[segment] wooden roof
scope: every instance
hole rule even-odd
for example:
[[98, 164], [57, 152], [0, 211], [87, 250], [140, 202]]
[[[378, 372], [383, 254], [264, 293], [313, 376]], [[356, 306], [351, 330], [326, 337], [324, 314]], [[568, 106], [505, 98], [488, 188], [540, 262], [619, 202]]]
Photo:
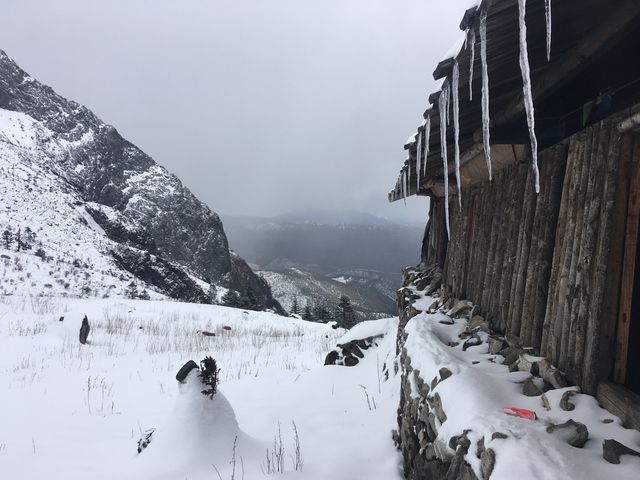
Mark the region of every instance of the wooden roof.
[[[476, 38], [473, 70], [473, 100], [470, 99], [469, 88], [471, 54], [469, 45], [463, 47], [457, 57], [459, 68], [459, 116], [460, 132], [459, 141], [462, 165], [482, 153], [481, 142], [482, 117], [481, 106], [481, 74], [479, 21], [481, 9], [487, 9], [487, 48], [491, 129], [491, 144], [528, 144], [528, 137], [522, 90], [522, 78], [519, 63], [518, 0], [484, 0], [478, 8], [471, 8], [465, 13], [460, 25], [461, 30], [475, 29]], [[552, 40], [551, 59], [547, 62], [546, 49], [546, 28], [544, 0], [528, 0], [526, 14], [528, 53], [531, 70], [532, 89], [535, 108], [551, 98], [592, 65], [595, 61], [640, 26], [640, 2], [636, 0], [572, 0], [552, 1]], [[416, 186], [416, 140], [405, 145], [408, 155], [395, 186], [389, 194], [389, 202], [402, 199], [401, 179], [403, 172], [410, 170], [411, 183], [405, 195], [434, 195], [443, 180], [443, 166], [440, 141], [440, 116], [438, 110], [439, 91], [428, 96], [430, 104], [424, 114], [425, 119], [430, 113], [431, 125], [429, 153], [425, 175], [421, 175], [420, 190]], [[553, 130], [553, 119], [544, 119], [544, 112], [536, 111], [536, 129], [541, 148], [558, 142], [561, 138], [543, 134], [545, 130]], [[434, 79], [448, 78], [450, 82], [454, 59], [450, 58], [439, 63], [434, 72]], [[447, 127], [449, 175], [453, 168], [453, 121]]]

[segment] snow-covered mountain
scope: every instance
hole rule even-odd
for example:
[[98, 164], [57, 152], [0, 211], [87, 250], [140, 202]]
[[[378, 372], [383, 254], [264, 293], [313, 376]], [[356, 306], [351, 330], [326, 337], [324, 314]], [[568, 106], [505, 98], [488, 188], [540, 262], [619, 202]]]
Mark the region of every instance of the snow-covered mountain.
[[359, 319], [387, 318], [397, 312], [397, 305], [395, 301], [397, 286], [395, 275], [382, 272], [359, 270], [346, 270], [323, 272], [309, 265], [295, 265], [282, 259], [282, 262], [273, 262], [256, 272], [270, 284], [274, 296], [287, 311], [292, 312], [296, 302], [298, 306], [298, 313], [301, 315], [307, 305], [313, 312], [322, 307], [332, 314], [341, 296], [348, 296]]
[[138, 294], [204, 302], [228, 289], [251, 290], [266, 308], [282, 311], [265, 281], [254, 273], [243, 259], [229, 250], [227, 239], [219, 216], [193, 195], [180, 181], [138, 148], [120, 136], [115, 128], [102, 122], [87, 108], [60, 96], [25, 72], [0, 49], [0, 251], [3, 269], [0, 293], [66, 294], [70, 296], [134, 296]]

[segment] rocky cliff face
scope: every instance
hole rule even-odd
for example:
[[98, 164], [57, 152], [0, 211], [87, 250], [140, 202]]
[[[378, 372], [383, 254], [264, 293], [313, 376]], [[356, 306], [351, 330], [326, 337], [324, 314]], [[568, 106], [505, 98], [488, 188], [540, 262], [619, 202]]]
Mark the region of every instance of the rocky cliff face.
[[31, 159], [31, 167], [46, 171], [58, 188], [73, 196], [75, 202], [87, 212], [99, 231], [110, 240], [101, 247], [102, 253], [111, 257], [116, 267], [128, 272], [165, 295], [184, 300], [202, 301], [206, 295], [203, 282], [237, 290], [251, 289], [264, 306], [281, 312], [281, 306], [272, 298], [269, 286], [241, 260], [231, 255], [220, 218], [186, 188], [175, 175], [171, 174], [133, 144], [124, 139], [115, 128], [104, 123], [85, 107], [61, 97], [50, 88], [36, 81], [0, 50], [0, 108], [4, 113], [4, 131], [0, 133], [0, 142], [4, 142], [0, 163], [8, 163], [8, 158], [21, 159], [22, 163]]

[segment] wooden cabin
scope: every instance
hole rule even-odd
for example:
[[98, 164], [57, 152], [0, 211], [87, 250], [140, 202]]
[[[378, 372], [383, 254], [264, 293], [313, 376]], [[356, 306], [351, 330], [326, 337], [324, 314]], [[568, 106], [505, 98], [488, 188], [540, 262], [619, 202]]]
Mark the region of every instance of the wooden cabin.
[[[486, 0], [467, 11], [460, 26], [468, 39], [455, 58], [445, 59], [436, 67], [433, 77], [451, 88], [454, 68], [458, 70], [460, 192], [457, 187], [454, 111], [449, 109], [449, 124], [441, 125], [440, 92], [433, 93], [418, 132], [405, 147], [408, 157], [389, 199], [393, 202], [411, 195], [430, 196], [429, 216], [423, 244], [422, 263], [442, 266], [446, 284], [455, 296], [476, 302], [494, 330], [515, 335], [563, 370], [568, 378], [633, 427], [640, 430], [640, 263], [639, 258], [640, 182], [640, 3], [636, 0], [551, 0], [551, 52], [547, 59], [547, 14], [544, 0], [526, 1], [526, 35], [538, 154], [539, 192], [535, 191], [535, 173], [523, 91], [518, 0]], [[486, 13], [486, 61], [488, 78], [489, 136], [492, 177], [490, 181], [484, 146], [482, 102], [481, 20]], [[445, 129], [446, 170], [440, 129]], [[447, 232], [446, 201], [451, 232]]]

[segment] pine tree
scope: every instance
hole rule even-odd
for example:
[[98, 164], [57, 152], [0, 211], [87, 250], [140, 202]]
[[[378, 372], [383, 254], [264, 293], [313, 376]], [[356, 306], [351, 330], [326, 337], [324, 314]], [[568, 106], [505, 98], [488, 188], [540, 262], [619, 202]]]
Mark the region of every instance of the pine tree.
[[320, 322], [327, 322], [330, 316], [329, 311], [324, 305], [320, 304], [314, 307], [313, 311], [313, 315], [316, 320]]
[[230, 289], [222, 296], [222, 304], [229, 307], [240, 308], [240, 300], [239, 293], [234, 290]]
[[16, 239], [17, 243], [17, 252], [20, 252], [22, 247], [21, 232], [21, 230], [19, 226]]
[[136, 283], [133, 281], [131, 281], [127, 288], [125, 292], [125, 296], [130, 299], [134, 299], [138, 298], [138, 291]]
[[143, 290], [139, 293], [138, 298], [142, 300], [150, 300], [150, 296], [146, 289], [146, 288], [143, 287]]
[[343, 328], [349, 328], [353, 327], [356, 323], [356, 315], [350, 300], [348, 296], [341, 296], [338, 304], [336, 310], [336, 320], [339, 326]]
[[261, 303], [254, 294], [253, 290], [249, 288], [245, 291], [246, 305], [244, 308], [255, 311], [262, 311], [263, 307]]
[[28, 250], [32, 248], [36, 240], [36, 236], [32, 229], [31, 228], [27, 226], [24, 231], [22, 246], [23, 249]]
[[5, 248], [8, 250], [11, 246], [11, 244], [13, 241], [13, 233], [11, 228], [9, 225], [4, 231], [2, 235], [3, 240], [5, 244]]
[[294, 296], [293, 301], [291, 308], [291, 313], [297, 315], [299, 314], [299, 306], [297, 298], [297, 296]]
[[303, 311], [302, 318], [306, 320], [313, 320], [313, 316], [311, 308], [309, 304], [310, 303], [307, 303]]

